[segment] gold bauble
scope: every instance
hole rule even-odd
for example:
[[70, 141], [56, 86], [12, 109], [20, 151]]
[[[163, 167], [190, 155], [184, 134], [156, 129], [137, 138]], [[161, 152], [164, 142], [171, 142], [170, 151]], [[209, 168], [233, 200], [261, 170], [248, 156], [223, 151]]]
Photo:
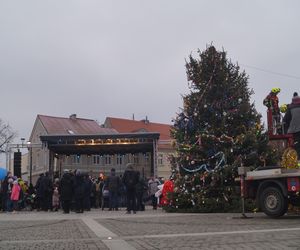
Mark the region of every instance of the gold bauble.
[[282, 167], [289, 169], [298, 168], [298, 156], [296, 150], [290, 147], [284, 151], [282, 158], [282, 162], [281, 163]]

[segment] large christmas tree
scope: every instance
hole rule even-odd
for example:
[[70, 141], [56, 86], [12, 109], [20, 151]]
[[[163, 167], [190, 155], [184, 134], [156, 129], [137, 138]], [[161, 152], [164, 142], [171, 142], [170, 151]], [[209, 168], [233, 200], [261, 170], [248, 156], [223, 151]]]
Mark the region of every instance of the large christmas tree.
[[171, 197], [172, 201], [166, 209], [178, 211], [201, 212], [214, 212], [235, 211], [239, 209], [240, 205], [238, 190], [239, 183], [234, 180], [237, 175], [237, 168], [242, 165], [256, 167], [260, 165], [276, 163], [278, 154], [268, 146], [268, 140], [261, 124], [261, 117], [250, 100], [253, 91], [248, 88], [248, 77], [245, 72], [241, 72], [239, 66], [232, 63], [227, 57], [226, 52], [216, 50], [214, 46], [208, 46], [204, 52], [199, 52], [199, 60], [190, 56], [186, 64], [186, 69], [190, 92], [188, 95], [183, 96], [183, 108], [174, 121], [174, 127], [172, 135], [176, 142], [177, 155], [171, 158], [174, 174], [176, 171], [174, 192]]

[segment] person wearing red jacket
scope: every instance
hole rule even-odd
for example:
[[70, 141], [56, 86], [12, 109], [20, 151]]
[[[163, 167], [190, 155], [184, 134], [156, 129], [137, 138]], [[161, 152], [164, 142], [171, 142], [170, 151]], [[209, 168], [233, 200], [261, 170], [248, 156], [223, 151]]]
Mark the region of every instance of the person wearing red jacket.
[[281, 118], [279, 104], [279, 100], [277, 95], [280, 91], [280, 88], [272, 88], [272, 90], [271, 91], [263, 101], [263, 103], [268, 109], [268, 129], [270, 133], [272, 130], [272, 134], [277, 134], [282, 133], [282, 130], [280, 122], [281, 122]]
[[275, 115], [280, 114], [279, 104], [279, 100], [277, 94], [281, 91], [280, 88], [272, 88], [271, 92], [269, 93], [265, 99], [264, 98], [263, 104], [268, 107], [268, 109], [272, 110], [272, 113]]
[[174, 184], [172, 176], [169, 180], [165, 181], [164, 185], [163, 183], [162, 193], [160, 201], [160, 205], [163, 206], [169, 205], [170, 204], [170, 200], [168, 196], [169, 193], [173, 193], [174, 191]]
[[20, 185], [19, 185], [17, 180], [14, 180], [13, 182], [12, 193], [11, 191], [11, 196], [10, 198], [13, 203], [13, 211], [14, 213], [17, 209], [18, 211], [18, 203], [20, 196], [21, 189]]

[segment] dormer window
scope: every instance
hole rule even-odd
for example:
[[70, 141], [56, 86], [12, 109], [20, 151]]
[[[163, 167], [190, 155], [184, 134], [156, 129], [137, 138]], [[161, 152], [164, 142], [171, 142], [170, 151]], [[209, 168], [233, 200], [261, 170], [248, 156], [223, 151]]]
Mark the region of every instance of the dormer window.
[[142, 128], [137, 131], [138, 132], [142, 132], [140, 133], [148, 132], [146, 129]]
[[76, 134], [72, 131], [73, 130], [68, 129], [67, 132], [72, 135]]

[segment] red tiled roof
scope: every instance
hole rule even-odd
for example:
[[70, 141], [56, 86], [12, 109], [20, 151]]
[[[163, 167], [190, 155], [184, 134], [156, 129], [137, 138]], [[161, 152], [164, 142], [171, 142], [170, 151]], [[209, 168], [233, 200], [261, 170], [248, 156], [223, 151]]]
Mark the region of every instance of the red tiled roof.
[[38, 115], [38, 117], [49, 135], [68, 135], [72, 134], [77, 135], [81, 135], [104, 134], [109, 134], [116, 133], [118, 132], [114, 129], [101, 127], [96, 121], [89, 119], [77, 118], [76, 116], [73, 118], [55, 117], [42, 115]]
[[141, 121], [127, 119], [117, 118], [107, 117], [105, 121], [105, 127], [108, 127], [113, 128], [119, 132], [120, 133], [124, 133], [145, 132], [156, 132], [160, 133], [160, 140], [169, 140], [171, 139], [170, 132], [172, 126], [167, 124], [165, 124], [155, 123], [143, 120]]

